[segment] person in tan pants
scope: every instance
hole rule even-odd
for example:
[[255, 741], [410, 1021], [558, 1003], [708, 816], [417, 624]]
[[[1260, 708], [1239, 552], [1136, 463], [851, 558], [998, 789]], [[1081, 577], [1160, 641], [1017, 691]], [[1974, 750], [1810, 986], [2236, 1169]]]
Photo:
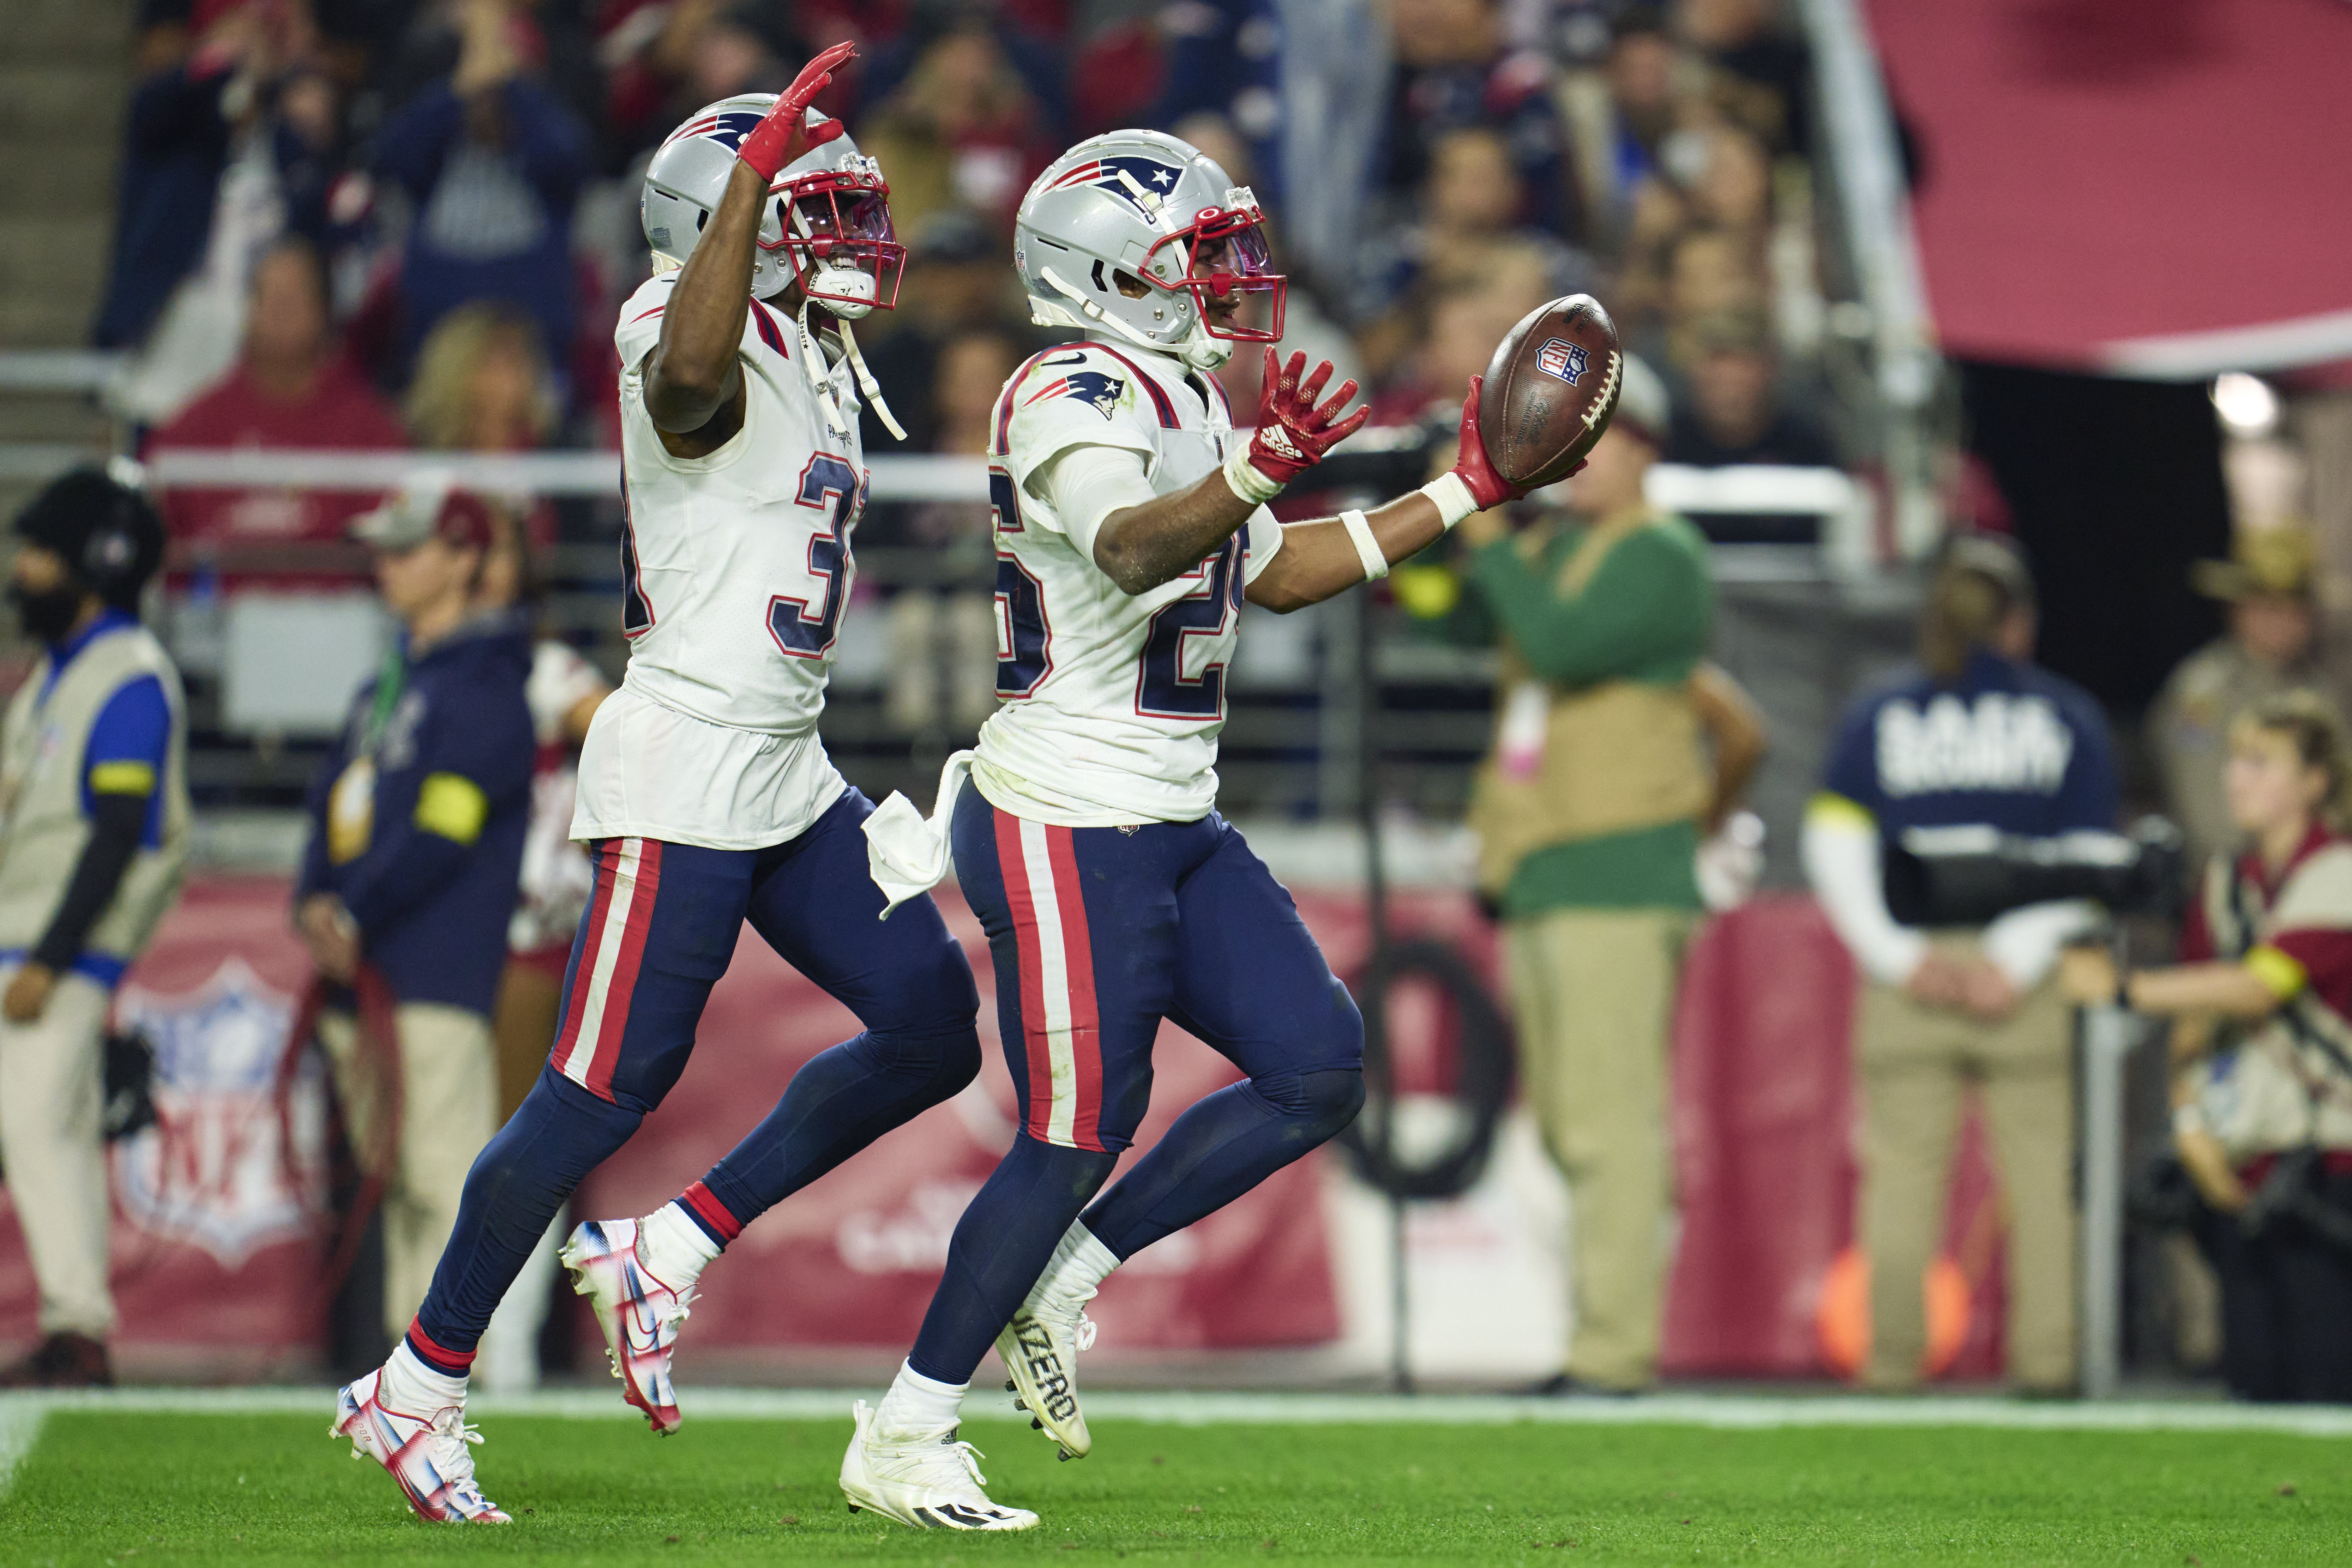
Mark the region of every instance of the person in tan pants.
[[1927, 1342], [1923, 1277], [1936, 1252], [1958, 1135], [1970, 1094], [1981, 1103], [2000, 1174], [2008, 1235], [2007, 1374], [2023, 1390], [2056, 1393], [2073, 1388], [2076, 1367], [2073, 1102], [2069, 1013], [2051, 977], [2063, 942], [2096, 916], [2087, 905], [2053, 902], [2012, 909], [1979, 929], [1927, 929], [1899, 921], [1888, 900], [1887, 860], [1927, 842], [1913, 835], [1961, 832], [2041, 840], [2113, 829], [2118, 797], [2104, 715], [2089, 695], [2029, 663], [2034, 631], [2032, 584], [2018, 554], [1990, 536], [1956, 538], [1931, 580], [1920, 628], [1920, 661], [1853, 703], [1833, 741], [1823, 789], [1807, 812], [1802, 852], [1814, 890], [1865, 978], [1853, 1040], [1863, 1112], [1860, 1228], [1871, 1269], [1871, 1349], [1863, 1375], [1872, 1387], [1899, 1391], [1920, 1384]]
[[[1991, 1019], [1919, 1001], [1901, 987], [1871, 983], [1861, 998], [1855, 1034], [1856, 1064], [1864, 1098], [1860, 1236], [1871, 1262], [1873, 1333], [1866, 1378], [1873, 1387], [1903, 1388], [1917, 1385], [1928, 1346], [1922, 1281], [1943, 1235], [1944, 1207], [1968, 1095], [1979, 1096], [2004, 1194], [2009, 1289], [2006, 1354], [2010, 1379], [2021, 1387], [2055, 1392], [2074, 1383], [2075, 1359], [2075, 1213], [2071, 1193], [2074, 1118], [2068, 1008], [2046, 978], [2023, 995], [2010, 1012]], [[1937, 947], [1957, 967], [1985, 962], [1980, 943], [1961, 936]]]
[[[1672, 1195], [1667, 1098], [1669, 1034], [1683, 950], [1701, 907], [1694, 863], [1702, 827], [1725, 815], [1762, 747], [1750, 708], [1726, 675], [1703, 666], [1714, 597], [1703, 538], [1686, 522], [1650, 509], [1642, 485], [1659, 447], [1666, 413], [1664, 389], [1638, 361], [1627, 361], [1618, 413], [1569, 490], [1573, 513], [1548, 512], [1514, 538], [1497, 511], [1465, 518], [1459, 534], [1470, 551], [1458, 603], [1445, 611], [1445, 635], [1502, 644], [1504, 674], [1495, 748], [1477, 778], [1470, 819], [1481, 840], [1480, 884], [1502, 912], [1524, 1089], [1550, 1155], [1570, 1187], [1572, 1328], [1561, 1371], [1543, 1391], [1633, 1393], [1654, 1381]], [[1710, 773], [1705, 733], [1716, 735], [1716, 773]]]

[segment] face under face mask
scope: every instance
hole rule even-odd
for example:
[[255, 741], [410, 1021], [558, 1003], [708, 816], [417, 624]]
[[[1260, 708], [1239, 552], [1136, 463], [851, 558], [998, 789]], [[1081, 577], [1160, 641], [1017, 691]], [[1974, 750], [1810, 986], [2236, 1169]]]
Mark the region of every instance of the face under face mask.
[[82, 594], [68, 583], [38, 592], [28, 591], [19, 584], [10, 583], [6, 596], [15, 606], [26, 633], [43, 642], [54, 643], [62, 640], [70, 631], [80, 612]]

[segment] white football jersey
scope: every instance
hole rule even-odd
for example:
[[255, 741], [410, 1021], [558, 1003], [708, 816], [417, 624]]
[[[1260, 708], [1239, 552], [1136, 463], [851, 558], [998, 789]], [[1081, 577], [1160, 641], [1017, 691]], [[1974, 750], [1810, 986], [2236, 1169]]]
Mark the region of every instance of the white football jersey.
[[997, 549], [998, 694], [1003, 704], [981, 731], [972, 779], [994, 806], [1025, 818], [1072, 828], [1199, 820], [1215, 805], [1217, 738], [1225, 719], [1224, 677], [1234, 656], [1244, 590], [1280, 549], [1281, 527], [1265, 507], [1195, 570], [1142, 595], [1125, 594], [1075, 542], [1033, 481], [1055, 457], [1076, 447], [1108, 444], [1140, 454], [1152, 492], [1170, 495], [1220, 467], [1232, 430], [1229, 409], [1213, 377], [1190, 377], [1177, 358], [1091, 340], [1063, 345], [1033, 358], [1010, 378], [997, 408], [989, 476]]
[[624, 307], [614, 338], [623, 366], [619, 392], [626, 518], [624, 540], [624, 630], [632, 645], [625, 684], [661, 703], [713, 723], [776, 734], [808, 728], [820, 714], [839, 620], [849, 601], [854, 573], [850, 538], [866, 491], [854, 382], [846, 364], [834, 369], [831, 403], [815, 391], [796, 357], [805, 350], [789, 316], [752, 300], [739, 356], [749, 392], [742, 429], [715, 454], [691, 460], [669, 455], [645, 405], [641, 362], [658, 340], [662, 313], [678, 274], [672, 272], [645, 283]]
[[851, 537], [866, 493], [854, 381], [845, 363], [829, 373], [830, 399], [810, 385], [796, 325], [782, 311], [752, 300], [738, 356], [748, 390], [743, 427], [718, 452], [692, 460], [669, 455], [646, 406], [641, 364], [656, 343], [677, 272], [649, 279], [624, 306], [616, 329], [625, 515], [623, 551], [624, 630], [632, 648], [622, 688], [600, 708], [582, 752], [574, 839], [639, 836], [730, 849], [764, 847], [803, 832], [845, 788], [815, 733], [840, 621], [850, 600], [854, 572]]

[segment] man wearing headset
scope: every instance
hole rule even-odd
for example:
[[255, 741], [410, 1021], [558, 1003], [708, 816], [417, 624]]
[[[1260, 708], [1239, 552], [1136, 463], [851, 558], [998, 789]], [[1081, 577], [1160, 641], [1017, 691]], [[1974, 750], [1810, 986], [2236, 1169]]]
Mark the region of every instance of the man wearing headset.
[[176, 896], [188, 851], [190, 810], [184, 774], [185, 716], [180, 679], [166, 653], [137, 619], [139, 593], [163, 557], [163, 527], [139, 489], [95, 469], [72, 472], [43, 491], [15, 520], [18, 542], [6, 591], [26, 633], [46, 646], [0, 726], [0, 1155], [38, 1286], [41, 1341], [28, 1357], [0, 1374], [5, 1385], [75, 1386], [111, 1382], [106, 1339], [115, 1322], [108, 1279], [109, 1196], [100, 1128], [103, 1038], [113, 989]]

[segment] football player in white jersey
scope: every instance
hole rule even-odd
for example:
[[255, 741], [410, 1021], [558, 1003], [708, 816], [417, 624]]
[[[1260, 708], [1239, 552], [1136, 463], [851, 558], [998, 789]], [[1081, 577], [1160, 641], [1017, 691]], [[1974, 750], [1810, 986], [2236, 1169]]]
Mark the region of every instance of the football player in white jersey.
[[753, 94], [709, 106], [675, 131], [651, 161], [643, 200], [646, 230], [661, 272], [625, 305], [618, 326], [626, 521], [625, 622], [634, 646], [625, 683], [596, 712], [582, 752], [573, 836], [592, 849], [597, 881], [567, 969], [559, 1037], [539, 1082], [468, 1174], [462, 1207], [423, 1309], [385, 1367], [341, 1391], [334, 1430], [386, 1466], [426, 1520], [503, 1521], [475, 1484], [463, 1410], [467, 1366], [493, 1310], [575, 1184], [629, 1137], [683, 1070], [709, 988], [728, 967], [744, 923], [858, 1017], [866, 1031], [806, 1063], [764, 1123], [678, 1199], [646, 1218], [582, 1224], [562, 1253], [604, 1327], [626, 1397], [663, 1433], [678, 1425], [668, 1362], [700, 1270], [748, 1221], [895, 1126], [960, 1091], [978, 1071], [977, 992], [965, 957], [928, 901], [884, 925], [859, 827], [872, 807], [834, 770], [815, 730], [836, 630], [851, 585], [850, 534], [866, 492], [856, 382], [866, 382], [849, 321], [894, 302], [900, 261], [878, 168], [807, 104], [851, 49], [845, 43], [817, 57], [782, 98]]
[[[1092, 1337], [1082, 1309], [1104, 1277], [1140, 1248], [1212, 1212], [1344, 1127], [1362, 1103], [1360, 1018], [1282, 888], [1214, 808], [1216, 745], [1242, 603], [1290, 612], [1382, 575], [1473, 512], [1513, 497], [1479, 444], [1473, 380], [1454, 469], [1381, 509], [1281, 526], [1264, 505], [1364, 422], [1364, 410], [1341, 419], [1353, 382], [1318, 403], [1331, 367], [1278, 366], [1271, 347], [1254, 435], [1238, 440], [1213, 372], [1241, 343], [1279, 340], [1283, 298], [1253, 194], [1191, 145], [1157, 132], [1121, 131], [1080, 143], [1039, 176], [1019, 211], [1016, 260], [1038, 319], [1087, 333], [1020, 368], [1000, 400], [990, 477], [997, 528], [1000, 710], [982, 729], [965, 789], [951, 768], [932, 820], [950, 839], [959, 883], [992, 941], [1001, 1030], [1023, 1113], [1015, 1145], [964, 1214], [919, 1338], [878, 1411], [859, 1404], [842, 1481], [851, 1501], [915, 1525], [997, 1529], [977, 1480], [942, 1485], [962, 1395], [992, 1342], [1024, 1405], [1069, 1458], [1091, 1446], [1075, 1394], [1075, 1357]], [[1088, 1207], [1141, 1122], [1150, 1094], [1151, 1042], [1164, 1017], [1225, 1053], [1248, 1077], [1188, 1109], [1150, 1153]], [[869, 824], [877, 881], [903, 894], [938, 873], [937, 839], [896, 799]]]

